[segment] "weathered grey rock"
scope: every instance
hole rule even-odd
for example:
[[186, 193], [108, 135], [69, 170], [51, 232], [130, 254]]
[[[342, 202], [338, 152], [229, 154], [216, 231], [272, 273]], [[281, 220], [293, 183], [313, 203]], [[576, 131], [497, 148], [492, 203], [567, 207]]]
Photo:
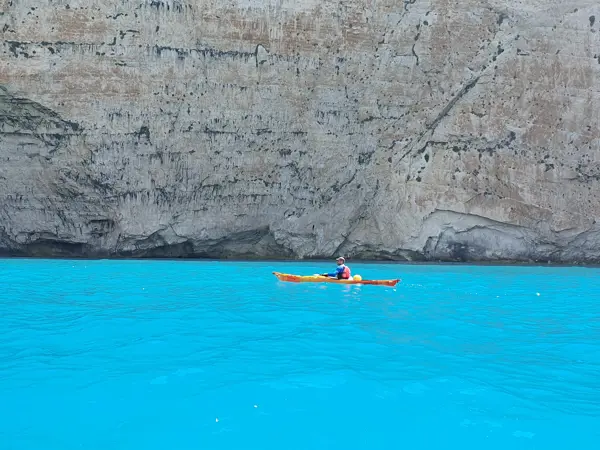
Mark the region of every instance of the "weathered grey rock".
[[342, 253], [353, 257], [420, 260], [532, 260], [562, 262], [600, 262], [599, 190], [600, 170], [600, 32], [600, 8], [596, 1], [438, 0], [261, 1], [257, 0], [208, 1], [142, 0], [135, 2], [66, 0], [42, 3], [31, 0], [0, 0], [0, 250], [3, 254], [93, 256], [326, 257]]

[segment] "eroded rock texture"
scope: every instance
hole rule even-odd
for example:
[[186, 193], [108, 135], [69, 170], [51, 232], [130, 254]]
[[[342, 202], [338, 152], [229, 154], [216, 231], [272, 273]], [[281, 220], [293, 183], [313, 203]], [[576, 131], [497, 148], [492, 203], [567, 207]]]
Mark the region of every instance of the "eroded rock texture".
[[20, 255], [272, 257], [327, 257], [341, 253], [355, 257], [424, 260], [530, 260], [576, 262], [600, 262], [600, 149], [600, 8], [597, 1], [443, 0], [234, 0], [228, 1], [0, 0], [0, 252]]

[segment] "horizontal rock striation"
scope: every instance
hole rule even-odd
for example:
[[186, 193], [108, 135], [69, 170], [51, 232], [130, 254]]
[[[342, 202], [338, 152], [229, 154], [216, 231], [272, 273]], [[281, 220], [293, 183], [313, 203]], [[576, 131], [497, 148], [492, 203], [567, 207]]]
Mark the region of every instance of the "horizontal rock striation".
[[158, 1], [0, 0], [0, 254], [28, 256], [117, 257], [318, 258], [341, 254], [357, 258], [426, 261], [545, 261], [565, 263], [600, 263], [600, 19], [600, 6], [593, 0], [526, 2], [511, 0], [380, 0], [313, 1], [309, 0]]

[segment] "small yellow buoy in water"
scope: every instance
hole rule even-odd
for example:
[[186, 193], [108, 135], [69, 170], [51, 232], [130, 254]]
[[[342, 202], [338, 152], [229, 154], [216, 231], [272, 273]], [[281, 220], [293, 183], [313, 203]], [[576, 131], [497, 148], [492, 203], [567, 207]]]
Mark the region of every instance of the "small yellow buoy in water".
[[354, 275], [353, 278], [354, 281], [361, 281], [362, 279], [363, 278], [359, 275]]

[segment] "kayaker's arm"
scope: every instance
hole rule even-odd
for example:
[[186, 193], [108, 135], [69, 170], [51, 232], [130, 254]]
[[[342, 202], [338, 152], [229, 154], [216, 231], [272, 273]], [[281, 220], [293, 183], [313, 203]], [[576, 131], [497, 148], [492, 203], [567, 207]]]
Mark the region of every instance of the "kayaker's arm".
[[330, 273], [326, 273], [322, 274], [324, 276], [337, 278], [339, 273], [340, 275], [343, 271], [344, 270], [343, 267], [339, 267], [335, 269], [337, 270], [335, 271]]

